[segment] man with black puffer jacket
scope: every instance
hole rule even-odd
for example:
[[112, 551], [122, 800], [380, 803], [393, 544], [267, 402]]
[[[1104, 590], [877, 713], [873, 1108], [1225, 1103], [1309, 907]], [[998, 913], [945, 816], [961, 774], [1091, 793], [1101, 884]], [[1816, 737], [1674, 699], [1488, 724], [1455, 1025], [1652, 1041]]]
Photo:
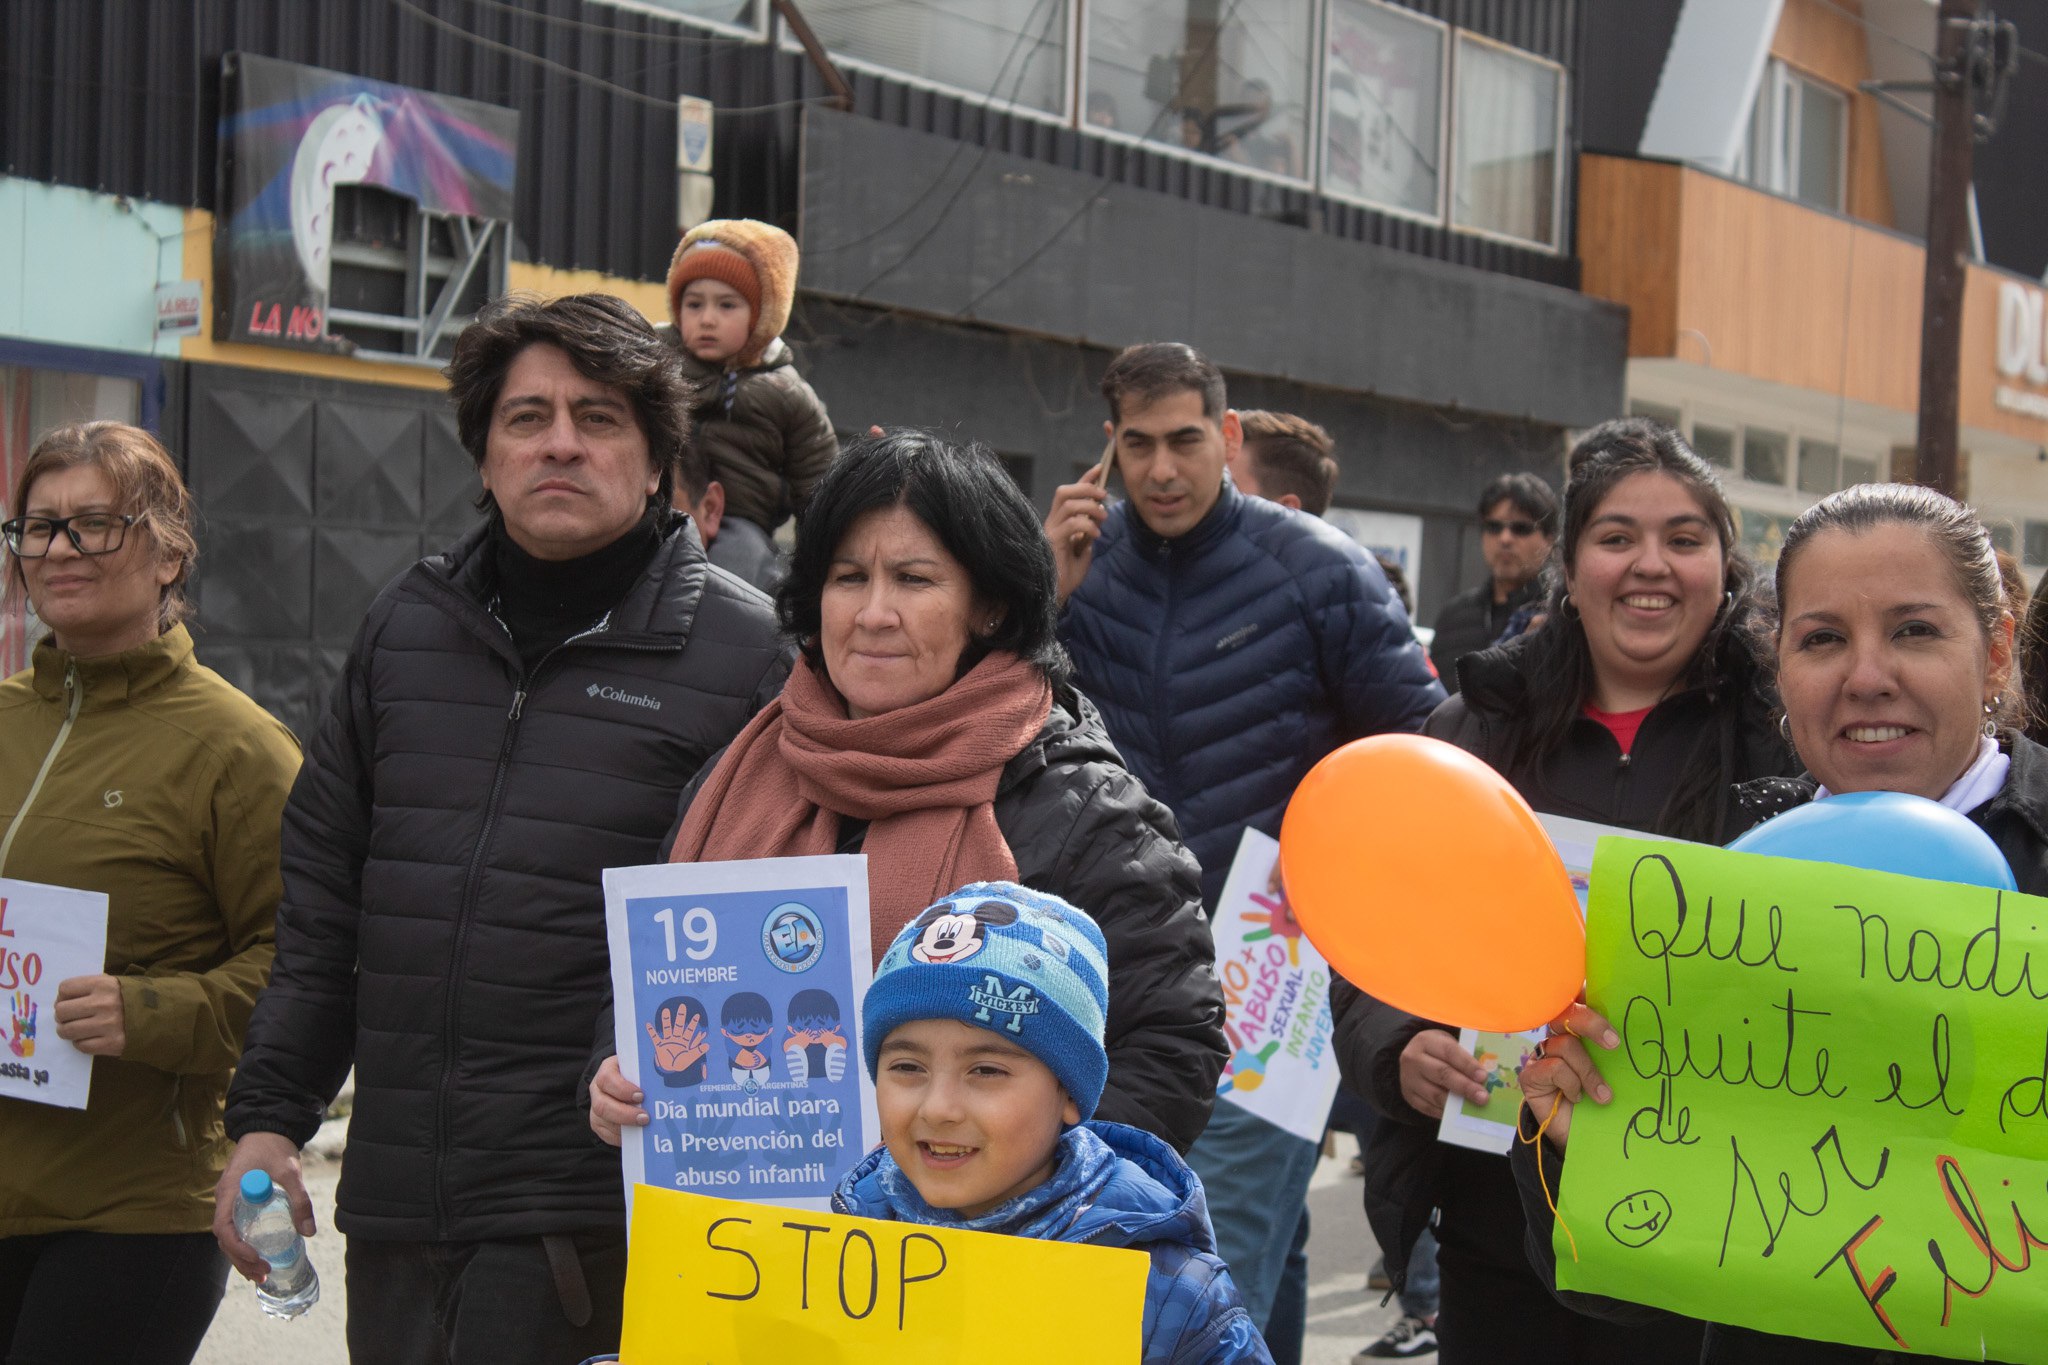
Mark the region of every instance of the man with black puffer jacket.
[[588, 295], [497, 303], [461, 334], [448, 373], [462, 442], [481, 472], [487, 523], [391, 583], [370, 608], [285, 812], [277, 958], [228, 1099], [227, 1132], [238, 1144], [217, 1192], [216, 1235], [240, 1271], [255, 1280], [266, 1267], [228, 1221], [235, 1185], [258, 1165], [289, 1195], [303, 1233], [315, 1232], [296, 1156], [353, 1063], [355, 1100], [336, 1216], [347, 1237], [348, 1343], [357, 1365], [574, 1361], [617, 1346], [625, 1268], [623, 1204], [616, 1153], [590, 1139], [579, 1087], [595, 1018], [611, 997], [601, 870], [657, 861], [682, 788], [781, 686], [789, 665], [766, 597], [708, 563], [695, 529], [669, 507], [690, 396], [677, 353], [622, 299]]
[[[1276, 835], [1288, 800], [1307, 769], [1341, 744], [1376, 733], [1418, 730], [1445, 695], [1374, 558], [1327, 522], [1242, 493], [1224, 477], [1242, 443], [1242, 429], [1217, 367], [1187, 345], [1150, 342], [1119, 353], [1101, 383], [1111, 416], [1105, 425], [1130, 499], [1109, 507], [1105, 467], [1057, 490], [1046, 524], [1066, 605], [1060, 635], [1075, 664], [1076, 683], [1100, 708], [1112, 740], [1149, 792], [1173, 810], [1185, 842], [1202, 864], [1204, 902], [1212, 915], [1245, 828]], [[1187, 1156], [1206, 1186], [1220, 1253], [1230, 1265], [1254, 1322], [1266, 1326], [1290, 1246], [1306, 1234], [1304, 1203], [1317, 1146], [1225, 1102]]]

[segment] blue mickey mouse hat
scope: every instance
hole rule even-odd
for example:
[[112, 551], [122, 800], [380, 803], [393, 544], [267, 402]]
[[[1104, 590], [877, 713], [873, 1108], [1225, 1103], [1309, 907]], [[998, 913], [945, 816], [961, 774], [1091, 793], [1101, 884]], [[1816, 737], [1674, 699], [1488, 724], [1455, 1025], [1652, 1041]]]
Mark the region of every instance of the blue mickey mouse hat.
[[1045, 1062], [1074, 1102], [1084, 1122], [1094, 1114], [1106, 1081], [1107, 947], [1101, 931], [1089, 916], [1059, 898], [1005, 881], [968, 884], [926, 909], [901, 930], [878, 965], [863, 1005], [864, 1058], [871, 1077], [877, 1072], [881, 1044], [900, 1024], [943, 1017], [996, 1032]]

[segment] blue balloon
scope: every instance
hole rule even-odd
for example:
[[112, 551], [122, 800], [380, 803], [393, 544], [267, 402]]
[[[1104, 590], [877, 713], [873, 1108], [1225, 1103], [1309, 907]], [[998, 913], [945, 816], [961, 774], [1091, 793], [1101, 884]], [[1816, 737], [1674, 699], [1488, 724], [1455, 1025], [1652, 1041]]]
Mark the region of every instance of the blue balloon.
[[2018, 890], [2010, 867], [1990, 836], [1963, 815], [1932, 800], [1897, 792], [1868, 791], [1832, 796], [1797, 807], [1756, 826], [1727, 846], [1733, 851], [1824, 862], [1948, 882]]

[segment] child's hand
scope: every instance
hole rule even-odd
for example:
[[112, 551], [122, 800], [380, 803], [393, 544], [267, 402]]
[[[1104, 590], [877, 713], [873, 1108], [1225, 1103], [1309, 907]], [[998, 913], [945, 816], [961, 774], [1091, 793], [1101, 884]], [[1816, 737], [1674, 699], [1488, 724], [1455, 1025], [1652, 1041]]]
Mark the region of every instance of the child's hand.
[[656, 1048], [656, 1067], [664, 1072], [680, 1073], [692, 1066], [709, 1051], [708, 1038], [703, 1029], [701, 1016], [692, 1014], [685, 1019], [682, 1012], [664, 1008], [660, 1013], [660, 1032], [652, 1021], [645, 1025], [649, 1038]]

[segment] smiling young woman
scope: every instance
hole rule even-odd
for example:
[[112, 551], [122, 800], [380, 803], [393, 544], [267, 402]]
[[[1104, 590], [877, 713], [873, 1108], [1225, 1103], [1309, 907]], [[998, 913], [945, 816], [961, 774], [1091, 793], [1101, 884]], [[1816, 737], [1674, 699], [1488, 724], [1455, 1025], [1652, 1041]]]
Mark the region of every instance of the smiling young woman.
[[[1779, 611], [1775, 654], [1786, 730], [1808, 772], [1804, 778], [1753, 781], [1738, 792], [1744, 821], [1756, 822], [1805, 802], [1857, 791], [1897, 791], [1940, 801], [1978, 823], [2001, 849], [2022, 893], [2048, 895], [2048, 752], [2012, 728], [2013, 624], [1988, 531], [1968, 509], [1932, 489], [1873, 483], [1843, 490], [1810, 507], [1787, 531], [1775, 569]], [[1605, 1019], [1576, 1004], [1545, 1046], [1551, 1055], [1522, 1069], [1524, 1137], [1512, 1157], [1525, 1208], [1543, 1211], [1543, 1188], [1558, 1189], [1576, 1101], [1604, 1090], [1598, 1071], [1619, 1041]], [[1893, 1354], [1784, 1337], [1716, 1324], [1705, 1333], [1702, 1365], [1879, 1365]], [[1635, 1323], [1658, 1322], [1656, 1309], [1574, 1294], [1580, 1310]], [[1551, 1114], [1542, 1143], [1534, 1142], [1537, 1114]], [[1581, 1038], [1596, 1038], [1604, 1051], [1589, 1053]]]
[[[1586, 434], [1571, 455], [1559, 568], [1553, 571], [1544, 627], [1460, 662], [1461, 691], [1437, 709], [1424, 731], [1473, 752], [1501, 771], [1537, 811], [1667, 835], [1720, 842], [1742, 827], [1733, 784], [1794, 770], [1776, 729], [1769, 683], [1750, 643], [1758, 613], [1754, 571], [1737, 542], [1733, 516], [1712, 472], [1673, 430], [1639, 418], [1607, 423]], [[1434, 1142], [1434, 1123], [1451, 1093], [1484, 1103], [1483, 1071], [1448, 1028], [1395, 1009], [1338, 983], [1335, 1048], [1346, 1079], [1381, 1111], [1406, 1121], [1381, 1125], [1367, 1174], [1367, 1206], [1391, 1269], [1399, 1267], [1435, 1208], [1442, 1290], [1437, 1335], [1443, 1365], [1502, 1360], [1619, 1361], [1692, 1359], [1697, 1353], [1702, 1326], [1673, 1317], [1628, 1330], [1572, 1312], [1558, 1303], [1526, 1259], [1521, 1201], [1507, 1159]], [[1532, 1336], [1555, 1342], [1555, 1355], [1529, 1354]]]

